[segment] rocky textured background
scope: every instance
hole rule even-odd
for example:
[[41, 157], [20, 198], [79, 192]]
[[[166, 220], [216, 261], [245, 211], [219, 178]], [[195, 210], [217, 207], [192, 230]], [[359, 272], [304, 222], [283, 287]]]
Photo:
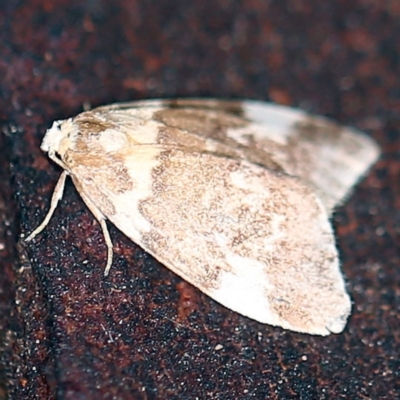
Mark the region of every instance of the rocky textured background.
[[[139, 1], [73, 0], [8, 0], [0, 5], [1, 134], [0, 139], [0, 269], [0, 398], [23, 399], [372, 399], [395, 399], [400, 393], [399, 265], [400, 199], [400, 5], [399, 1], [343, 0], [253, 1], [155, 0]], [[70, 182], [67, 186], [65, 196], [46, 231], [27, 246], [18, 236], [32, 230], [44, 216], [60, 169], [38, 150], [41, 138], [54, 119], [62, 119], [80, 112], [84, 104], [97, 105], [126, 100], [179, 96], [196, 96], [261, 99], [300, 107], [364, 130], [379, 142], [383, 153], [380, 160], [357, 188], [347, 203], [338, 209], [334, 219], [343, 268], [355, 307], [344, 334], [317, 338], [263, 325], [225, 309], [174, 275], [111, 226], [116, 255], [110, 277], [102, 279], [105, 251], [101, 230]]]

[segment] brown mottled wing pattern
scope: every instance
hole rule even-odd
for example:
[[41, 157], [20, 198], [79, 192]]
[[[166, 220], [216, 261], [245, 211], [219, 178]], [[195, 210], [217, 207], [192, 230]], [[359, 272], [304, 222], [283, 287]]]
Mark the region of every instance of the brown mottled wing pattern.
[[[118, 151], [105, 157], [102, 166], [97, 166], [100, 179], [93, 178], [94, 170], [82, 159], [71, 170], [74, 180], [91, 200], [96, 203], [104, 215], [123, 232], [169, 268], [210, 296], [229, 308], [260, 321], [304, 332], [323, 334], [342, 329], [350, 310], [350, 302], [344, 288], [339, 269], [333, 234], [324, 208], [311, 190], [298, 179], [266, 169], [243, 160], [230, 159], [205, 153], [175, 149], [161, 150], [159, 146], [133, 145], [122, 154]], [[129, 183], [125, 190], [116, 190], [110, 177], [125, 167], [129, 172]]]
[[180, 99], [176, 100], [157, 100], [132, 103], [125, 103], [99, 108], [93, 111], [104, 112], [108, 118], [129, 121], [132, 117], [160, 123], [157, 129], [165, 134], [159, 136], [162, 143], [202, 146], [209, 151], [232, 157], [242, 158], [269, 168], [299, 177], [309, 184], [321, 199], [329, 211], [344, 200], [354, 185], [379, 156], [379, 149], [371, 139], [352, 128], [344, 127], [324, 118], [310, 115], [303, 111], [273, 104], [253, 101], [222, 101], [202, 99]]

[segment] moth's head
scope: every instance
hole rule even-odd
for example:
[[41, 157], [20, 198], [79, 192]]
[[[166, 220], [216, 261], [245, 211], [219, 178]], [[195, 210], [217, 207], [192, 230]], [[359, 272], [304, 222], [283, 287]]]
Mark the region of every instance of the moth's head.
[[41, 150], [51, 155], [56, 153], [62, 156], [69, 147], [71, 129], [72, 127], [72, 119], [63, 120], [55, 121], [50, 129], [48, 129], [43, 139], [41, 146]]

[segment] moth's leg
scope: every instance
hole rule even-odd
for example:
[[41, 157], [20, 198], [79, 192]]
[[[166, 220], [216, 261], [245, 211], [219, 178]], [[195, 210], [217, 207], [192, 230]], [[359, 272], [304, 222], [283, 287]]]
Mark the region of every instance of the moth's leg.
[[104, 238], [107, 248], [107, 261], [106, 266], [104, 272], [104, 276], [108, 275], [112, 264], [113, 258], [113, 246], [112, 242], [107, 226], [106, 222], [106, 218], [101, 211], [84, 192], [82, 189], [80, 191], [80, 186], [74, 179], [74, 183], [78, 190], [80, 195], [89, 209], [97, 220], [101, 227]]
[[46, 216], [41, 224], [26, 238], [26, 242], [30, 241], [44, 229], [48, 224], [57, 206], [58, 202], [62, 199], [64, 190], [65, 182], [68, 172], [64, 171], [61, 175], [54, 189], [51, 201], [50, 208]]

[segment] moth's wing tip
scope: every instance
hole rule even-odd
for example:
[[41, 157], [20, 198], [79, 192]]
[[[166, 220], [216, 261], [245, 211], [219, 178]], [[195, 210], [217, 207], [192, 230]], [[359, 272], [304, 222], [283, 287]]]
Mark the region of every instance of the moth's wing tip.
[[344, 330], [347, 323], [347, 315], [343, 315], [343, 316], [334, 319], [330, 321], [326, 327], [329, 333], [328, 334], [332, 333], [335, 334], [340, 334]]
[[348, 295], [344, 291], [342, 299], [342, 304], [338, 305], [335, 312], [331, 317], [327, 318], [325, 329], [327, 331], [326, 335], [333, 334], [339, 334], [343, 332], [347, 324], [349, 316], [351, 315], [351, 300], [349, 295]]
[[315, 325], [302, 328], [300, 327], [289, 327], [288, 329], [301, 333], [313, 335], [324, 336], [328, 336], [332, 334], [339, 334], [343, 332], [346, 326], [349, 315], [347, 312], [337, 317], [334, 317], [327, 321], [325, 325]]

